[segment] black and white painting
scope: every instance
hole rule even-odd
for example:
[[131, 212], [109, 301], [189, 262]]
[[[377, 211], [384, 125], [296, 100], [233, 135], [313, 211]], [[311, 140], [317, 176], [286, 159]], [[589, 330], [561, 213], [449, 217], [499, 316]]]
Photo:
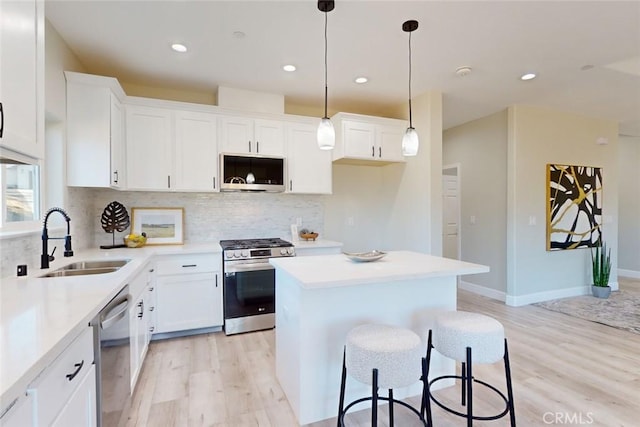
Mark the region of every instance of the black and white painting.
[[602, 208], [602, 171], [599, 167], [547, 164], [547, 251], [595, 247], [601, 240]]

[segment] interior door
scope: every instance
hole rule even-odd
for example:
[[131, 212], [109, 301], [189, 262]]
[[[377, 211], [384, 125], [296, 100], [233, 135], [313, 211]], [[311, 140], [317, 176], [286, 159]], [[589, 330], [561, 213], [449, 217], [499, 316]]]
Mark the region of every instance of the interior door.
[[442, 179], [443, 191], [443, 257], [454, 259], [459, 259], [460, 255], [459, 246], [459, 221], [460, 213], [459, 188], [458, 177], [450, 175], [443, 175]]

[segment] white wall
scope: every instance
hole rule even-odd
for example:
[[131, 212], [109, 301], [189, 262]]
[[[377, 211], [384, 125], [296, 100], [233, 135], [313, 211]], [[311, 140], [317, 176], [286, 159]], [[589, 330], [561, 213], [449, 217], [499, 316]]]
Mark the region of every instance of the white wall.
[[620, 136], [618, 146], [619, 188], [619, 229], [618, 260], [619, 274], [624, 276], [640, 278], [640, 137], [630, 137]]
[[[462, 277], [463, 285], [476, 291], [503, 300], [506, 294], [506, 248], [507, 198], [507, 110], [446, 130], [443, 139], [443, 164], [460, 164], [459, 174], [461, 209], [460, 213], [461, 255], [462, 260], [490, 266], [490, 273]], [[472, 215], [475, 219], [475, 224], [470, 223]]]
[[[612, 121], [592, 118], [544, 108], [525, 106], [509, 107], [507, 216], [507, 304], [516, 305], [587, 292], [591, 280], [589, 249], [546, 251], [546, 165], [550, 163], [601, 167], [603, 171], [603, 237], [611, 248], [618, 248], [618, 148], [617, 124]], [[610, 280], [616, 283], [617, 250], [612, 253], [614, 269]], [[597, 145], [596, 140], [601, 137], [609, 139], [609, 145]], [[528, 225], [531, 217], [535, 217], [536, 225]]]

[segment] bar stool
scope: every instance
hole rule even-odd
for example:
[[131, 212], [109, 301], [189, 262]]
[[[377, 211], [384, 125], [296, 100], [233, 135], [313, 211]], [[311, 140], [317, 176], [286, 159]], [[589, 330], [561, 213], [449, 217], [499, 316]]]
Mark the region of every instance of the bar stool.
[[[428, 336], [424, 387], [421, 414], [426, 413], [427, 424], [432, 425], [431, 401], [448, 412], [467, 419], [467, 426], [471, 427], [474, 420], [484, 421], [495, 420], [503, 417], [509, 412], [511, 426], [516, 427], [510, 366], [507, 343], [504, 333], [503, 325], [497, 320], [485, 315], [461, 311], [444, 312], [437, 316], [432, 330], [429, 330]], [[473, 384], [479, 384], [492, 390], [504, 400], [505, 408], [501, 413], [490, 416], [478, 416], [473, 414]], [[466, 407], [466, 413], [460, 412], [446, 406], [431, 394], [430, 390], [434, 383], [446, 379], [461, 379], [461, 404]], [[472, 364], [490, 364], [498, 362], [500, 358], [504, 360], [507, 396], [494, 386], [473, 377]], [[447, 375], [438, 377], [429, 381], [428, 377], [432, 348], [444, 356], [461, 362], [461, 375]]]
[[[394, 426], [394, 419], [393, 404], [400, 404], [415, 413], [425, 426], [427, 425], [421, 412], [404, 402], [393, 398], [393, 388], [406, 387], [420, 380], [421, 375], [426, 378], [425, 373], [426, 364], [424, 357], [421, 364], [422, 348], [420, 337], [411, 330], [387, 325], [371, 324], [365, 324], [352, 329], [347, 335], [343, 358], [343, 363], [338, 414], [338, 427], [344, 427], [344, 415], [356, 404], [367, 401], [371, 401], [371, 426], [377, 426], [377, 412], [378, 400], [389, 401], [389, 425]], [[372, 385], [371, 396], [356, 399], [344, 407], [345, 391], [347, 374], [362, 383]], [[378, 396], [379, 387], [388, 389], [388, 397]]]

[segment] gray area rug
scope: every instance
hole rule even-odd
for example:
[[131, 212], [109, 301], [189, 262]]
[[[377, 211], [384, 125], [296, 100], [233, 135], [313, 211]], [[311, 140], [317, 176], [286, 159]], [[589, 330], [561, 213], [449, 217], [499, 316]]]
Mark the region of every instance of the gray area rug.
[[621, 282], [619, 291], [612, 292], [608, 299], [601, 299], [588, 295], [559, 299], [533, 304], [533, 305], [590, 321], [640, 334], [640, 288], [631, 283], [624, 287]]

